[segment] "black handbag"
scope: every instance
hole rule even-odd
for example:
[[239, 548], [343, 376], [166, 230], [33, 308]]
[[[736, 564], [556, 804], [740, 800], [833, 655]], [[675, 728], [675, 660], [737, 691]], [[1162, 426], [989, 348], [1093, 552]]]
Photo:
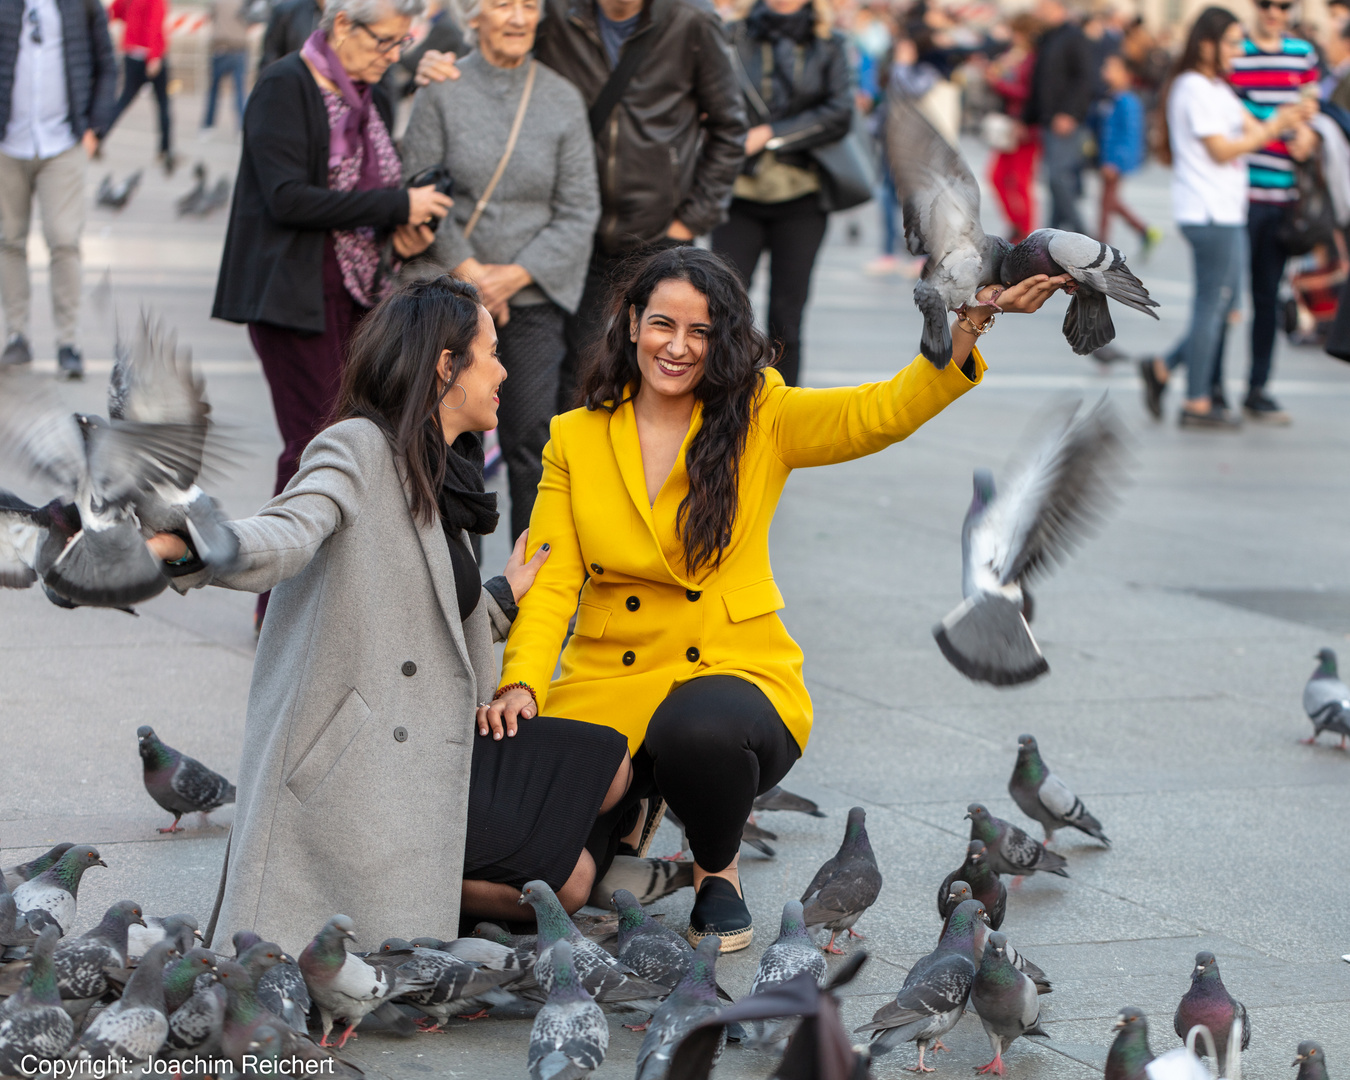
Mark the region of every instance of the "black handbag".
[[876, 166], [872, 153], [872, 143], [861, 117], [855, 110], [849, 133], [838, 141], [806, 150], [816, 164], [821, 185], [821, 207], [828, 212], [844, 210], [863, 204], [873, 198], [878, 181]]
[[1279, 231], [1279, 241], [1290, 255], [1305, 255], [1318, 245], [1332, 242], [1336, 228], [1335, 210], [1318, 160], [1315, 155], [1307, 161], [1295, 164], [1297, 199], [1289, 205]]

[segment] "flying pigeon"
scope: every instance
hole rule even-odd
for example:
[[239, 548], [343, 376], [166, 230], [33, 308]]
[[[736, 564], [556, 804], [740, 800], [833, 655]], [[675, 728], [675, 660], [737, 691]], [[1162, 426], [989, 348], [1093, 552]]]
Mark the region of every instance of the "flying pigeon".
[[976, 293], [986, 285], [1010, 286], [1038, 274], [1072, 276], [1072, 296], [1063, 326], [1064, 335], [1075, 352], [1083, 356], [1112, 341], [1115, 335], [1107, 303], [1107, 296], [1155, 318], [1157, 305], [1138, 278], [1126, 267], [1124, 255], [1117, 249], [1081, 234], [1042, 228], [1014, 247], [1001, 238], [986, 235], [980, 224], [980, 189], [962, 155], [939, 133], [913, 103], [893, 91], [887, 102], [889, 162], [902, 208], [907, 246], [911, 254], [929, 256], [914, 290], [915, 303], [925, 318], [920, 351], [939, 369], [946, 367], [952, 349], [946, 314], [977, 304]]
[[363, 1017], [410, 990], [425, 989], [427, 984], [406, 979], [390, 969], [373, 966], [364, 959], [348, 952], [345, 941], [355, 939], [354, 922], [346, 915], [334, 915], [301, 953], [298, 962], [313, 1001], [318, 1007], [323, 1030], [319, 1045], [326, 1047], [335, 1020], [345, 1021], [347, 1026], [338, 1043], [339, 1048], [343, 1047], [354, 1029]]
[[164, 977], [166, 1012], [171, 1016], [193, 996], [199, 977], [214, 971], [215, 957], [211, 951], [199, 946], [192, 946], [182, 953], [179, 959], [166, 966]]
[[872, 1033], [870, 1049], [874, 1057], [885, 1054], [906, 1042], [916, 1042], [919, 1053], [918, 1063], [910, 1070], [922, 1073], [935, 1070], [923, 1062], [927, 1048], [945, 1049], [940, 1038], [954, 1027], [964, 1013], [976, 971], [974, 959], [974, 926], [986, 916], [983, 907], [977, 900], [964, 900], [952, 911], [936, 949], [911, 967], [895, 1000], [877, 1011], [871, 1022], [856, 1029], [856, 1033]]
[[[393, 967], [395, 976], [423, 988], [405, 993], [399, 1000], [423, 1012], [430, 1020], [417, 1025], [424, 1031], [435, 1031], [452, 1016], [483, 1014], [485, 995], [518, 977], [516, 972], [489, 968], [464, 959], [450, 952], [414, 947], [405, 941], [406, 949], [395, 949], [368, 957], [373, 965]], [[511, 999], [504, 994], [491, 1003], [504, 1003]]]
[[590, 997], [573, 962], [573, 944], [565, 936], [554, 941], [547, 954], [541, 956], [541, 965], [547, 965], [550, 984], [547, 1001], [535, 1017], [528, 1050], [528, 1069], [531, 1080], [581, 1080], [596, 1070], [604, 1061], [609, 1041], [608, 1025], [600, 1008]]
[[1006, 954], [1006, 938], [998, 931], [989, 934], [982, 960], [971, 987], [971, 1001], [985, 1029], [994, 1055], [992, 1061], [976, 1071], [983, 1074], [994, 1073], [1002, 1077], [1006, 1071], [1000, 1054], [1022, 1035], [1049, 1036], [1039, 1025], [1039, 999], [1037, 991], [1031, 980], [1012, 965]]
[[1050, 670], [1024, 616], [1023, 582], [1049, 573], [1055, 563], [1062, 562], [1087, 532], [1101, 522], [1123, 475], [1124, 430], [1114, 409], [1105, 397], [1085, 412], [1078, 401], [1060, 402], [1035, 422], [1036, 435], [1021, 460], [1008, 467], [1001, 492], [996, 493], [992, 472], [982, 468], [974, 471], [974, 496], [962, 526], [962, 603], [934, 627], [933, 634], [947, 660], [968, 678], [1001, 686], [1030, 681]]
[[81, 1016], [114, 985], [120, 988], [129, 979], [128, 960], [128, 931], [131, 925], [143, 924], [141, 905], [136, 901], [122, 900], [109, 907], [98, 925], [81, 936], [64, 939], [55, 950], [53, 964], [57, 974], [59, 992], [72, 1015]]
[[196, 919], [190, 914], [182, 913], [169, 916], [152, 916], [147, 918], [143, 925], [131, 925], [128, 936], [128, 960], [135, 961], [159, 941], [167, 938], [175, 943], [180, 953], [185, 956], [201, 938]]
[[13, 890], [14, 901], [21, 914], [36, 909], [44, 910], [59, 926], [63, 934], [73, 926], [77, 910], [77, 898], [80, 882], [85, 871], [92, 866], [107, 866], [95, 848], [75, 846], [69, 849], [49, 868]]
[[775, 786], [753, 800], [753, 810], [757, 812], [764, 811], [795, 811], [815, 817], [824, 817], [828, 815], [821, 811], [816, 803], [806, 798], [784, 790], [781, 786]]
[[40, 856], [28, 862], [3, 869], [4, 886], [11, 892], [24, 882], [37, 876], [54, 865], [67, 850], [75, 845], [69, 843], [62, 843], [56, 845]]
[[60, 931], [52, 922], [41, 932], [30, 954], [21, 989], [0, 1005], [0, 1076], [18, 1076], [29, 1070], [19, 1064], [30, 1055], [41, 1062], [61, 1058], [73, 1038], [75, 1022], [61, 1004], [52, 958]]
[[850, 937], [863, 937], [851, 928], [857, 920], [876, 900], [882, 887], [882, 877], [870, 844], [865, 826], [865, 809], [854, 806], [849, 812], [844, 839], [836, 855], [821, 866], [802, 895], [805, 924], [810, 932], [822, 926], [832, 931], [824, 951], [836, 954], [842, 953], [834, 944], [836, 934], [846, 929]]
[[178, 821], [187, 813], [198, 812], [205, 816], [221, 806], [234, 803], [237, 788], [222, 776], [162, 742], [150, 726], [140, 726], [137, 732], [139, 752], [143, 763], [143, 780], [147, 792], [164, 809], [174, 815], [172, 825], [158, 829], [162, 834], [182, 831]]
[[177, 950], [171, 942], [163, 941], [153, 947], [142, 959], [127, 984], [121, 998], [97, 1015], [86, 1029], [70, 1055], [74, 1060], [84, 1062], [119, 1062], [127, 1066], [134, 1066], [147, 1060], [161, 1049], [167, 1036], [168, 1028], [162, 979], [166, 961], [178, 958]]
[[1018, 827], [993, 815], [981, 804], [973, 803], [968, 806], [967, 818], [971, 821], [971, 840], [979, 839], [986, 844], [986, 858], [990, 869], [997, 873], [1021, 876], [1037, 872], [1051, 873], [1067, 878], [1067, 860], [1043, 846]]
[[[308, 1016], [312, 1003], [302, 972], [294, 961], [288, 959], [267, 969], [258, 980], [254, 989], [260, 1004], [294, 1030], [304, 1035], [308, 1034]], [[258, 935], [250, 931], [238, 931], [232, 938], [237, 960], [241, 959], [247, 950], [262, 941]]]
[[[685, 975], [653, 1016], [637, 1056], [636, 1067], [637, 1080], [664, 1080], [668, 1073], [672, 1053], [686, 1035], [718, 1009], [715, 968], [720, 946], [720, 939], [711, 934], [700, 941]], [[714, 1065], [720, 1053], [720, 1047], [714, 1058]]]
[[968, 843], [966, 857], [961, 867], [951, 872], [944, 880], [938, 891], [938, 912], [945, 920], [955, 905], [949, 897], [954, 883], [960, 881], [966, 883], [973, 898], [979, 900], [985, 907], [990, 928], [997, 930], [1001, 927], [1005, 913], [1007, 898], [1007, 890], [997, 873], [990, 868], [986, 853], [986, 848], [983, 840], [973, 839]]
[[[1183, 1041], [1191, 1029], [1198, 1024], [1208, 1028], [1214, 1040], [1220, 1077], [1227, 1076], [1227, 1060], [1230, 1032], [1235, 1025], [1239, 1025], [1241, 1050], [1247, 1050], [1250, 1040], [1250, 1020], [1245, 1006], [1230, 995], [1222, 982], [1214, 953], [1203, 951], [1196, 955], [1190, 987], [1179, 1003], [1174, 1019], [1174, 1029]], [[1206, 1050], [1203, 1041], [1196, 1043], [1197, 1055], [1206, 1056]]]
[[668, 994], [670, 988], [641, 977], [637, 972], [582, 935], [572, 922], [550, 887], [540, 879], [527, 883], [522, 892], [521, 904], [529, 904], [534, 908], [538, 929], [538, 956], [534, 975], [546, 995], [553, 985], [552, 959], [549, 951], [556, 941], [565, 939], [571, 943], [572, 963], [584, 989], [598, 1003], [623, 1004], [642, 1011], [654, 1012], [658, 1001]]
[[1305, 686], [1303, 700], [1305, 711], [1315, 727], [1312, 736], [1300, 741], [1311, 745], [1324, 730], [1341, 735], [1340, 749], [1347, 750], [1347, 739], [1350, 735], [1350, 688], [1338, 675], [1336, 654], [1329, 648], [1322, 648], [1317, 655], [1318, 666]]
[[[824, 957], [811, 938], [804, 921], [802, 904], [798, 901], [788, 901], [783, 907], [779, 937], [763, 952], [750, 991], [751, 995], [765, 993], [788, 982], [804, 971], [819, 984], [825, 982], [826, 966]], [[747, 1043], [765, 1049], [778, 1048], [789, 1036], [795, 1024], [790, 1018], [756, 1020], [751, 1026]]]
[[1008, 785], [1009, 794], [1024, 813], [1041, 824], [1045, 833], [1045, 844], [1049, 843], [1057, 829], [1067, 826], [1074, 827], [1110, 847], [1110, 841], [1105, 835], [1101, 824], [1086, 808], [1082, 802], [1046, 765], [1040, 755], [1035, 737], [1028, 735], [1018, 736], [1019, 750], [1015, 766]]
[[116, 211], [123, 209], [136, 191], [142, 177], [142, 170], [135, 170], [120, 182], [115, 182], [112, 173], [106, 174], [99, 183], [96, 194], [96, 204]]
[[1316, 1041], [1306, 1040], [1299, 1044], [1292, 1066], [1298, 1066], [1297, 1080], [1328, 1080], [1328, 1075], [1323, 1048]]
[[50, 599], [59, 606], [72, 608], [80, 605], [52, 591], [45, 579], [53, 573], [73, 540], [81, 535], [81, 523], [78, 508], [58, 498], [41, 507], [32, 505], [10, 492], [0, 490], [0, 587], [22, 589], [42, 580]]
[[1148, 1080], [1145, 1066], [1155, 1058], [1149, 1045], [1147, 1021], [1143, 1011], [1130, 1007], [1122, 1010], [1113, 1026], [1117, 1033], [1107, 1055], [1104, 1080]]

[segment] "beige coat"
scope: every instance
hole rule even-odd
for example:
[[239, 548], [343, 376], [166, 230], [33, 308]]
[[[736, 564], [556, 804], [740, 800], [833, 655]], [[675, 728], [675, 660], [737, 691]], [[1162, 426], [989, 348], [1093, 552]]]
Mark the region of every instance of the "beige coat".
[[347, 420], [328, 429], [311, 442], [290, 485], [254, 517], [230, 524], [240, 538], [242, 561], [238, 570], [210, 581], [205, 573], [177, 580], [180, 589], [209, 583], [252, 592], [274, 589], [257, 649], [238, 779], [238, 800], [214, 942], [220, 947], [239, 929], [253, 930], [296, 954], [336, 912], [354, 918], [360, 945], [374, 949], [386, 936], [457, 936], [475, 705], [491, 698], [497, 678], [491, 640], [503, 637], [510, 624], [487, 592], [467, 620], [461, 623], [446, 536], [440, 523], [416, 524], [388, 442], [369, 420]]

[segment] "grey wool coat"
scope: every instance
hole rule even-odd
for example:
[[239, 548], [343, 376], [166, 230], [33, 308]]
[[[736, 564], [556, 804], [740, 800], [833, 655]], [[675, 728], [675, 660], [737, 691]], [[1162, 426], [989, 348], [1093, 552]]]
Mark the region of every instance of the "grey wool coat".
[[241, 543], [240, 567], [213, 579], [205, 572], [176, 580], [180, 590], [208, 583], [253, 592], [274, 589], [257, 649], [238, 777], [238, 799], [214, 941], [227, 942], [236, 930], [252, 930], [296, 955], [334, 913], [354, 918], [360, 944], [373, 950], [386, 936], [457, 936], [475, 708], [494, 693], [497, 675], [491, 641], [504, 637], [510, 623], [486, 589], [470, 617], [461, 623], [446, 534], [438, 519], [422, 526], [414, 518], [391, 448], [374, 423], [354, 418], [331, 426], [309, 443], [292, 483], [254, 517], [230, 523]]

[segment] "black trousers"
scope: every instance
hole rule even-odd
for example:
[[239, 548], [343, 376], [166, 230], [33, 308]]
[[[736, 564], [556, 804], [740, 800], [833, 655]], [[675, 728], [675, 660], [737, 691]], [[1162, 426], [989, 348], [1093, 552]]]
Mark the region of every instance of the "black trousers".
[[756, 797], [781, 782], [801, 754], [799, 746], [765, 695], [752, 682], [733, 676], [715, 675], [693, 679], [672, 691], [654, 712], [641, 747], [633, 757], [634, 779], [624, 800], [612, 811], [600, 818], [587, 843], [602, 877], [612, 861], [620, 838], [634, 828], [638, 800], [659, 794], [685, 826], [690, 847], [699, 866], [714, 873], [730, 865], [739, 851], [741, 833]]
[[715, 229], [712, 235], [713, 250], [734, 263], [748, 290], [761, 254], [767, 247], [770, 254], [768, 335], [782, 350], [777, 366], [789, 386], [799, 385], [801, 361], [801, 330], [803, 311], [808, 299], [813, 266], [826, 231], [828, 215], [820, 209], [817, 195], [810, 194], [785, 202], [768, 204], [733, 198], [727, 222]]
[[168, 57], [162, 58], [159, 72], [154, 77], [148, 76], [146, 60], [128, 55], [124, 59], [124, 72], [122, 92], [117, 104], [114, 122], [125, 112], [147, 81], [151, 84], [157, 103], [160, 136], [159, 151], [166, 154], [171, 150], [171, 116], [168, 89]]
[[1279, 287], [1289, 255], [1279, 236], [1287, 213], [1287, 204], [1253, 202], [1249, 204], [1248, 229], [1252, 300], [1251, 361], [1249, 376], [1249, 393], [1255, 393], [1264, 389], [1270, 377], [1280, 307]]
[[509, 320], [498, 327], [499, 357], [509, 376], [501, 386], [498, 413], [498, 435], [509, 482], [511, 502], [511, 542], [527, 528], [542, 472], [542, 452], [549, 436], [549, 424], [556, 411], [559, 372], [566, 349], [564, 311], [552, 302], [511, 307]]

